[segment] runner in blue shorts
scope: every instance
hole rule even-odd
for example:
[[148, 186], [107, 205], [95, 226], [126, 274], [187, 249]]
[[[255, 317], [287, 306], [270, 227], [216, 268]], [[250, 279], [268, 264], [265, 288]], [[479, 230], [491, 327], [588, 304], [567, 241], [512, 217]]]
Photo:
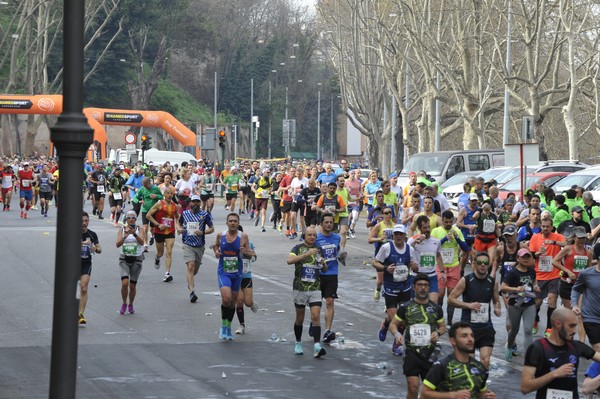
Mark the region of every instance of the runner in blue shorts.
[[222, 317], [222, 323], [219, 338], [223, 340], [233, 340], [231, 329], [231, 325], [235, 312], [235, 306], [242, 281], [243, 263], [242, 259], [246, 254], [250, 254], [251, 250], [249, 244], [248, 235], [238, 230], [239, 222], [239, 215], [235, 213], [230, 213], [227, 217], [227, 230], [217, 234], [215, 243], [213, 247], [215, 257], [219, 259], [218, 268], [218, 277], [219, 287], [222, 299], [221, 311]]

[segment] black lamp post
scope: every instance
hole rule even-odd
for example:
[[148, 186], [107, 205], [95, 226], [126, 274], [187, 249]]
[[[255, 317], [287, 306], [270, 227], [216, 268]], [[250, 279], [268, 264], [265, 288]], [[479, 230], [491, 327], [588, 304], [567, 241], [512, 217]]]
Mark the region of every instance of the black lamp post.
[[63, 112], [59, 117], [57, 123], [51, 130], [51, 138], [56, 148], [59, 159], [60, 181], [60, 208], [58, 209], [52, 337], [52, 345], [49, 398], [75, 398], [76, 385], [78, 333], [78, 312], [79, 300], [76, 295], [81, 266], [80, 252], [82, 203], [83, 197], [81, 186], [83, 175], [83, 159], [93, 140], [93, 132], [82, 112], [83, 104], [84, 22], [85, 0], [64, 0], [64, 18], [63, 35], [64, 39], [63, 58], [64, 73], [63, 88]]

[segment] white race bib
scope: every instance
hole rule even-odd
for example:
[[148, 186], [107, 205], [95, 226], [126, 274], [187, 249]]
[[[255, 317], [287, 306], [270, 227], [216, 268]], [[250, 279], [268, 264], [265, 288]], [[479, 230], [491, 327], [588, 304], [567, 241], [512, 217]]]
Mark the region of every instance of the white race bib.
[[410, 334], [410, 343], [415, 346], [427, 346], [431, 344], [431, 326], [428, 324], [415, 324], [410, 326], [409, 330]]
[[407, 280], [409, 274], [409, 270], [407, 266], [405, 265], [396, 265], [394, 269], [393, 278], [394, 282], [402, 282]]
[[538, 265], [540, 273], [541, 272], [552, 272], [553, 268], [552, 261], [552, 256], [548, 256], [544, 255], [539, 257], [539, 261]]
[[122, 196], [121, 192], [117, 192], [112, 194], [113, 195], [113, 199], [116, 200], [121, 200], [122, 198]]
[[483, 232], [487, 234], [494, 233], [495, 229], [495, 221], [492, 219], [487, 219], [483, 220]]
[[547, 389], [546, 399], [572, 399], [573, 397], [573, 393], [569, 391], [553, 389]]
[[251, 272], [251, 263], [250, 259], [243, 258], [242, 262], [243, 264], [243, 274], [247, 274]]
[[471, 310], [471, 323], [487, 323], [489, 320], [489, 303], [480, 303], [480, 310], [478, 311]]
[[204, 190], [207, 191], [212, 191], [213, 187], [213, 184], [211, 183], [207, 183], [209, 184], [205, 184]]
[[199, 230], [199, 222], [187, 222], [186, 230], [188, 234], [192, 234], [196, 231]]
[[173, 227], [173, 222], [174, 222], [173, 218], [167, 218], [163, 217], [161, 220], [160, 224], [162, 224], [169, 228]]
[[22, 182], [22, 186], [25, 187], [29, 187], [30, 185], [30, 180], [26, 179], [23, 179]]
[[301, 273], [301, 281], [309, 283], [312, 283], [316, 281], [317, 276], [317, 272], [316, 265], [314, 264], [304, 264]]
[[325, 244], [321, 246], [323, 253], [324, 253], [325, 261], [330, 262], [328, 261], [333, 261], [335, 260], [337, 255], [336, 252], [337, 246], [334, 244]]
[[442, 248], [441, 251], [442, 260], [444, 264], [449, 264], [454, 262], [454, 252], [455, 254], [454, 248]]
[[105, 192], [105, 188], [104, 185], [97, 185], [96, 190], [99, 193], [103, 193]]

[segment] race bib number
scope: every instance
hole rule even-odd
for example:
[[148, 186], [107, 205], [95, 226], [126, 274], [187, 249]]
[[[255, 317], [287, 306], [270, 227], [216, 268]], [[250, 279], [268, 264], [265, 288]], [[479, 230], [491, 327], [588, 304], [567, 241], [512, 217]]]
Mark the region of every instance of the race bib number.
[[483, 232], [487, 234], [493, 233], [495, 230], [495, 221], [492, 219], [487, 219], [483, 220]]
[[91, 246], [89, 245], [82, 245], [81, 248], [81, 258], [84, 259], [90, 258], [91, 254]]
[[552, 256], [540, 256], [539, 259], [539, 271], [542, 272], [552, 272], [553, 268], [552, 261]]
[[213, 184], [211, 183], [205, 184], [205, 188], [204, 186], [205, 191], [212, 191], [213, 189]]
[[173, 218], [167, 218], [163, 217], [161, 220], [160, 224], [162, 224], [166, 227], [168, 228], [172, 228], [173, 226], [173, 222], [174, 222]]
[[301, 281], [311, 283], [315, 282], [317, 277], [317, 269], [315, 264], [304, 264], [302, 268], [301, 275]]
[[192, 233], [198, 230], [199, 230], [199, 222], [188, 222], [186, 226], [186, 229], [188, 233]]
[[269, 195], [269, 192], [267, 190], [263, 189], [260, 193], [259, 197], [263, 199], [268, 199]]
[[407, 280], [409, 274], [409, 270], [407, 266], [405, 265], [396, 265], [394, 269], [393, 278], [394, 282], [403, 282]]
[[239, 261], [238, 257], [224, 257], [223, 260], [223, 268], [226, 273], [237, 273], [239, 269], [239, 265], [238, 263]]
[[582, 271], [587, 267], [588, 263], [588, 257], [583, 255], [575, 255], [574, 258], [574, 271], [578, 273]]
[[569, 391], [560, 390], [554, 389], [547, 389], [546, 399], [572, 399], [573, 397], [573, 393]]
[[337, 246], [333, 244], [324, 244], [326, 245], [322, 245], [322, 248], [325, 258], [324, 258], [327, 262], [335, 260], [337, 255], [336, 252]]
[[123, 254], [125, 255], [132, 256], [136, 256], [137, 254], [137, 244], [135, 243], [124, 243], [123, 246]]
[[246, 274], [251, 273], [251, 263], [250, 259], [244, 259], [242, 260], [243, 270], [243, 274]]
[[238, 185], [236, 184], [237, 185], [232, 185], [231, 187], [231, 191], [237, 191], [238, 189]]
[[120, 200], [122, 199], [122, 195], [121, 192], [115, 192], [117, 193], [113, 193], [113, 199], [116, 200]]
[[30, 185], [30, 180], [26, 179], [23, 179], [22, 182], [22, 186], [25, 187], [29, 187]]
[[442, 260], [444, 264], [449, 264], [454, 262], [454, 252], [455, 254], [454, 248], [443, 248], [441, 251]]
[[99, 193], [105, 193], [105, 189], [104, 185], [97, 185], [96, 190]]
[[424, 268], [434, 268], [436, 262], [436, 258], [434, 254], [430, 253], [422, 253], [420, 256], [420, 266]]
[[480, 303], [480, 310], [478, 311], [471, 310], [471, 323], [487, 323], [489, 320], [489, 303]]
[[431, 326], [428, 324], [415, 324], [410, 326], [409, 330], [410, 334], [410, 344], [417, 346], [427, 346], [431, 344]]
[[246, 187], [246, 182], [244, 180], [240, 180], [238, 184], [239, 187], [242, 188]]
[[335, 213], [336, 208], [335, 205], [326, 205], [324, 208], [324, 209], [326, 212]]

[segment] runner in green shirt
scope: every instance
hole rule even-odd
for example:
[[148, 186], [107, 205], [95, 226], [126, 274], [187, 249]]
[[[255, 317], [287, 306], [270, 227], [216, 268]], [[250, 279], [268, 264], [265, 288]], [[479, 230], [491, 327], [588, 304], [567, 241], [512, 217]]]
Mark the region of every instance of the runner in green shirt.
[[138, 190], [135, 197], [138, 201], [142, 201], [141, 211], [143, 227], [142, 228], [142, 237], [144, 240], [144, 252], [148, 252], [148, 246], [154, 244], [154, 237], [153, 232], [149, 243], [148, 239], [149, 221], [146, 216], [147, 213], [155, 203], [164, 198], [159, 187], [153, 184], [151, 178], [145, 177], [142, 182], [143, 186]]

